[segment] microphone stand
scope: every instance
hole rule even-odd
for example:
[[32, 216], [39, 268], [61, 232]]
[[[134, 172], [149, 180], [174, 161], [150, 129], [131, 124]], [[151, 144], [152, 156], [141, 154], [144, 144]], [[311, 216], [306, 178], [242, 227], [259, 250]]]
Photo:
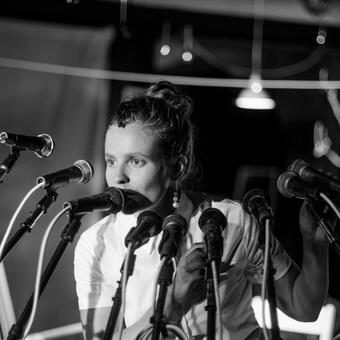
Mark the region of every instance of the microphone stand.
[[[274, 281], [274, 276], [275, 270], [273, 266], [271, 257], [269, 255], [268, 260], [268, 273], [266, 285], [266, 291], [268, 299], [271, 321], [271, 326], [272, 324], [271, 331], [272, 339], [277, 340], [283, 340], [280, 336], [280, 330], [278, 325], [277, 308], [275, 288]], [[263, 233], [261, 233], [260, 240], [260, 248], [264, 251], [263, 237]], [[271, 220], [266, 218], [265, 223], [271, 225]], [[265, 323], [263, 327], [266, 327]], [[269, 245], [268, 244], [270, 250], [270, 243]], [[264, 303], [264, 301], [261, 302]]]
[[[209, 340], [213, 340], [215, 339], [216, 327], [216, 307], [215, 292], [212, 272], [211, 263], [208, 263], [206, 269], [206, 274], [207, 296], [207, 307], [206, 305], [205, 309], [207, 312], [207, 339]], [[217, 269], [218, 274], [219, 273], [219, 269]], [[216, 263], [217, 268], [219, 267]]]
[[326, 235], [331, 246], [335, 249], [336, 253], [340, 256], [340, 239], [339, 235], [337, 235], [331, 226], [327, 223], [326, 219], [322, 216], [321, 207], [317, 200], [308, 200], [308, 207], [309, 207], [312, 214], [317, 221], [318, 225], [323, 231]]
[[111, 340], [112, 338], [115, 327], [121, 307], [122, 299], [122, 286], [123, 270], [125, 261], [128, 261], [128, 265], [127, 280], [133, 274], [136, 257], [134, 253], [134, 248], [132, 247], [128, 258], [123, 261], [120, 271], [122, 276], [118, 282], [118, 286], [116, 290], [115, 295], [112, 299], [113, 301], [113, 305], [111, 309], [109, 317], [103, 338], [103, 340]]
[[[61, 240], [52, 256], [43, 273], [40, 284], [39, 291], [39, 298], [52, 275], [68, 244], [72, 242], [81, 225], [81, 219], [85, 214], [79, 214], [75, 215], [71, 214], [69, 216], [69, 221], [61, 235]], [[27, 303], [18, 320], [16, 324], [13, 325], [9, 331], [8, 335], [7, 340], [13, 340], [22, 339], [25, 326], [27, 322], [30, 315], [33, 303], [33, 293]]]
[[11, 151], [10, 153], [0, 165], [0, 183], [4, 182], [3, 181], [3, 178], [8, 174], [14, 165], [18, 158], [19, 158], [21, 149], [16, 147], [11, 147]]
[[208, 250], [208, 259], [206, 265], [206, 276], [207, 298], [207, 304], [205, 308], [207, 312], [207, 340], [215, 340], [216, 330], [216, 309], [215, 291], [213, 275], [212, 266], [213, 262], [215, 262], [216, 268], [216, 272], [219, 273], [221, 259], [222, 255], [223, 243], [223, 239], [222, 235], [213, 233], [215, 232], [208, 231], [204, 238], [207, 250]]
[[164, 338], [168, 336], [167, 330], [165, 324], [163, 317], [164, 317], [164, 309], [168, 287], [171, 285], [174, 271], [174, 266], [171, 260], [167, 259], [162, 269], [158, 280], [159, 290], [155, 311], [153, 315], [150, 319], [150, 323], [153, 323], [152, 340], [160, 340], [160, 334], [161, 332]]
[[37, 203], [36, 208], [24, 222], [20, 224], [20, 228], [15, 233], [7, 242], [4, 247], [4, 249], [0, 259], [0, 263], [4, 259], [13, 247], [19, 240], [23, 236], [25, 232], [31, 232], [32, 229], [37, 220], [41, 217], [42, 214], [45, 214], [48, 208], [52, 203], [56, 201], [58, 194], [53, 190], [47, 190], [47, 194]]

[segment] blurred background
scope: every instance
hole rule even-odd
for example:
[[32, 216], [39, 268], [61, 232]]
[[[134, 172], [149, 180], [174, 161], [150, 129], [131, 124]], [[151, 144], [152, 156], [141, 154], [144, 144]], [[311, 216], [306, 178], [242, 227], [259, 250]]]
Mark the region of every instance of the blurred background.
[[[277, 177], [296, 159], [303, 159], [315, 167], [337, 177], [340, 165], [340, 108], [338, 91], [340, 84], [340, 2], [336, 0], [181, 0], [61, 0], [21, 2], [0, 1], [0, 131], [34, 136], [43, 133], [51, 135], [55, 142], [55, 150], [50, 157], [41, 159], [29, 151], [22, 152], [10, 173], [4, 178], [0, 191], [1, 213], [1, 238], [15, 210], [26, 193], [36, 184], [36, 177], [69, 167], [78, 159], [90, 160], [96, 170], [92, 182], [83, 185], [75, 184], [59, 189], [57, 200], [30, 233], [25, 234], [3, 262], [15, 316], [19, 317], [32, 292], [40, 243], [47, 226], [65, 201], [101, 192], [105, 188], [103, 146], [104, 136], [109, 115], [124, 97], [137, 93], [156, 81], [171, 80], [194, 100], [194, 120], [197, 126], [197, 154], [202, 170], [200, 189], [241, 200], [248, 190], [261, 187], [270, 194], [275, 216], [274, 232], [297, 263], [301, 260], [301, 241], [298, 225], [298, 211], [302, 201], [282, 197], [276, 190]], [[73, 271], [73, 253], [76, 240], [68, 246], [40, 300], [32, 331], [37, 332], [79, 322]], [[330, 250], [330, 296], [340, 299], [339, 257]], [[60, 236], [67, 222], [66, 216], [53, 228], [45, 257], [45, 264], [61, 240]], [[26, 219], [44, 194], [42, 190], [36, 192], [26, 204], [15, 223], [14, 230]], [[100, 217], [92, 213], [83, 219], [79, 234]], [[11, 150], [7, 145], [0, 145], [0, 159], [5, 159]]]

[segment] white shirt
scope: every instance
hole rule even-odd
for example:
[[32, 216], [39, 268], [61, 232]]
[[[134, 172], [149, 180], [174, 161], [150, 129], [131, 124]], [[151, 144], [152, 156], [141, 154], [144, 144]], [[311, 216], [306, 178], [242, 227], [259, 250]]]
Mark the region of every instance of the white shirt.
[[[203, 210], [209, 206], [215, 207], [223, 212], [227, 219], [227, 226], [223, 231], [224, 247], [222, 261], [229, 264], [227, 271], [220, 274], [220, 290], [223, 330], [224, 339], [238, 340], [243, 339], [258, 327], [251, 307], [252, 289], [252, 283], [260, 283], [263, 264], [263, 255], [258, 246], [258, 238], [260, 229], [251, 217], [242, 210], [240, 204], [226, 199], [219, 201], [212, 197], [200, 193], [190, 194], [190, 200], [186, 195], [182, 195], [180, 207], [176, 212], [186, 218], [188, 223], [188, 229], [187, 236], [182, 248], [182, 254], [194, 243], [203, 241], [203, 234], [198, 225], [198, 220]], [[120, 269], [123, 262], [126, 251], [124, 240], [129, 230], [136, 225], [136, 217], [132, 215], [126, 215], [119, 213], [115, 215], [109, 215], [84, 232], [81, 236], [76, 247], [74, 266], [79, 309], [83, 309], [112, 306], [112, 298], [117, 287], [117, 282], [121, 277]], [[133, 324], [149, 309], [152, 303], [152, 294], [156, 272], [160, 263], [159, 255], [154, 244], [153, 238], [149, 242], [135, 251], [136, 259], [134, 271], [128, 282], [126, 296], [125, 322], [127, 326]], [[271, 236], [271, 256], [275, 270], [275, 280], [283, 276], [289, 268], [291, 261], [275, 237]], [[206, 301], [193, 307], [186, 316], [192, 335], [206, 334], [206, 323], [207, 313], [204, 309]], [[159, 234], [158, 241], [162, 238]]]

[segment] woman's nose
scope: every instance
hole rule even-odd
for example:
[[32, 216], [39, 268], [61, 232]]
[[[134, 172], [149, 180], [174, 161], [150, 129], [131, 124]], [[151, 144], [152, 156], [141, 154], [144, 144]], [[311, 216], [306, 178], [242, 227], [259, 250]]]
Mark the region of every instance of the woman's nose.
[[115, 184], [124, 184], [129, 183], [130, 180], [125, 170], [124, 166], [117, 166], [114, 173], [114, 180]]

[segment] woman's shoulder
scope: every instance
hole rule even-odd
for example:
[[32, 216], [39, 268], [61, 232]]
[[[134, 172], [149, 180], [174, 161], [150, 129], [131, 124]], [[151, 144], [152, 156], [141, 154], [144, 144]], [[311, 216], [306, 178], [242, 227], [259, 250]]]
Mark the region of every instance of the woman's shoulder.
[[203, 210], [208, 207], [213, 207], [221, 210], [224, 212], [232, 210], [239, 211], [243, 208], [240, 202], [229, 198], [223, 195], [216, 194], [199, 191], [188, 191], [186, 193], [196, 209]]

